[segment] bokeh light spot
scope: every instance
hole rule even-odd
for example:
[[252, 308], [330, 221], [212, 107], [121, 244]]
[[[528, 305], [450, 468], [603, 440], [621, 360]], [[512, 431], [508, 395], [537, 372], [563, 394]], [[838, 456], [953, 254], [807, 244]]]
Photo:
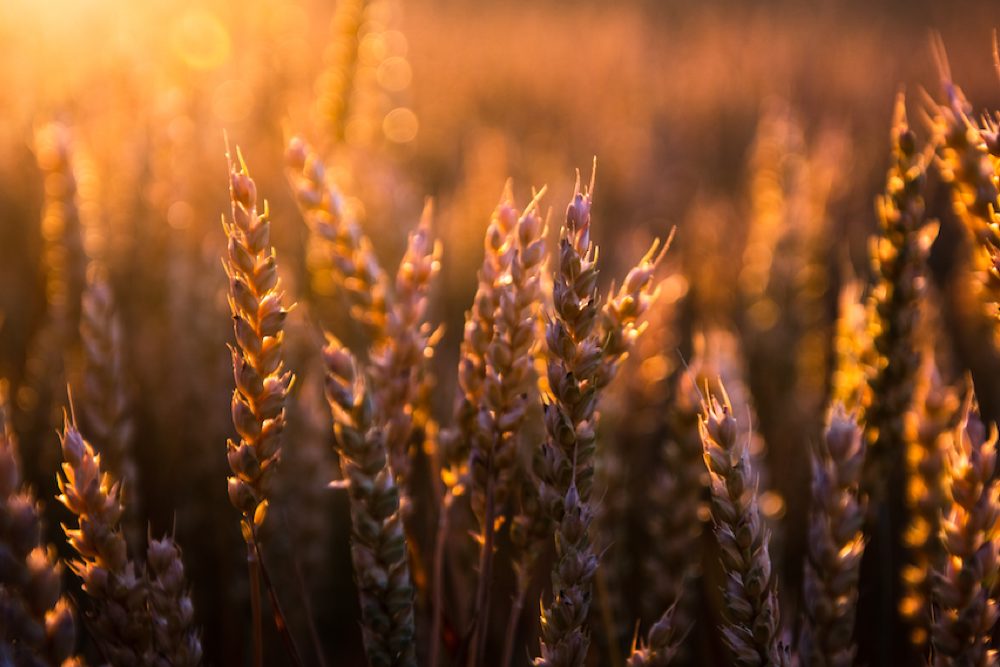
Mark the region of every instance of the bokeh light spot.
[[183, 63], [195, 69], [207, 70], [217, 68], [226, 62], [231, 52], [231, 41], [228, 31], [218, 17], [204, 9], [190, 9], [175, 20], [170, 31], [170, 45], [175, 54]]
[[399, 107], [389, 112], [385, 117], [383, 124], [383, 131], [387, 139], [396, 143], [405, 143], [415, 140], [418, 131], [419, 123], [416, 115], [411, 109], [404, 107]]

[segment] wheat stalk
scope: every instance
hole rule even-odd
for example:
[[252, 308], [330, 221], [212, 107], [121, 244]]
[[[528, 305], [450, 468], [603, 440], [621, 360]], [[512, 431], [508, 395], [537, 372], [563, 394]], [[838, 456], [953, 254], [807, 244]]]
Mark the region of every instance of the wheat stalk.
[[153, 640], [162, 663], [177, 667], [192, 667], [201, 663], [202, 648], [198, 630], [194, 622], [194, 606], [189, 593], [180, 549], [172, 536], [165, 536], [158, 541], [149, 534], [146, 560], [149, 614], [152, 622]]
[[484, 649], [489, 617], [489, 600], [495, 535], [507, 501], [512, 477], [517, 471], [519, 438], [521, 427], [532, 404], [537, 398], [532, 354], [536, 343], [536, 320], [541, 293], [540, 284], [541, 271], [545, 257], [545, 224], [537, 210], [537, 204], [544, 192], [544, 187], [520, 215], [511, 201], [503, 203], [497, 217], [511, 217], [516, 219], [499, 259], [500, 274], [494, 278], [493, 287], [496, 306], [492, 319], [493, 329], [491, 339], [486, 349], [482, 402], [477, 418], [477, 434], [472, 443], [469, 466], [472, 485], [472, 505], [480, 524], [481, 546], [479, 582], [475, 607], [476, 631], [469, 662], [474, 665]]
[[80, 331], [84, 357], [81, 409], [82, 426], [90, 441], [101, 454], [106, 470], [123, 483], [123, 494], [128, 496], [126, 515], [123, 520], [126, 532], [133, 541], [138, 540], [142, 534], [139, 524], [137, 493], [139, 488], [136, 465], [131, 453], [133, 428], [129, 412], [129, 405], [123, 356], [124, 335], [112, 292], [106, 276], [101, 268], [94, 265], [88, 275], [87, 285], [83, 295]]
[[711, 395], [703, 401], [700, 429], [705, 462], [710, 474], [712, 498], [711, 508], [726, 577], [723, 593], [727, 612], [722, 633], [737, 665], [787, 665], [789, 660], [779, 640], [780, 614], [776, 587], [769, 550], [770, 535], [763, 522], [757, 499], [757, 483], [749, 457], [748, 438], [741, 438], [733, 409], [723, 387], [723, 404]]
[[[488, 436], [479, 426], [479, 411], [484, 402], [488, 352], [496, 330], [495, 317], [499, 302], [498, 288], [516, 241], [512, 234], [518, 219], [516, 209], [512, 204], [513, 196], [509, 180], [488, 223], [484, 239], [484, 253], [472, 306], [466, 313], [458, 367], [458, 396], [454, 408], [452, 425], [441, 433], [440, 446], [441, 479], [445, 487], [440, 509], [435, 546], [431, 663], [436, 664], [440, 649], [441, 625], [443, 618], [443, 581], [446, 545], [455, 499], [465, 494], [471, 483], [469, 465], [474, 444]], [[477, 591], [476, 600], [483, 595]]]
[[[867, 300], [873, 347], [868, 383], [871, 399], [863, 415], [867, 449], [860, 488], [869, 498], [868, 527], [872, 538], [866, 551], [866, 563], [889, 563], [903, 556], [901, 536], [905, 528], [905, 499], [906, 453], [912, 436], [908, 427], [914, 407], [914, 392], [920, 361], [917, 329], [920, 319], [920, 302], [926, 292], [928, 252], [937, 232], [937, 225], [925, 221], [923, 193], [929, 153], [920, 147], [907, 121], [904, 95], [897, 96], [890, 136], [892, 158], [883, 195], [877, 200], [879, 231], [871, 240], [870, 253], [875, 281]], [[861, 624], [871, 623], [875, 618], [887, 619], [891, 629], [873, 636], [873, 646], [860, 642], [863, 658], [869, 649], [877, 651], [877, 660], [884, 662], [905, 639], [898, 607], [901, 595], [901, 581], [886, 568], [861, 597]]]
[[233, 316], [236, 345], [231, 347], [236, 388], [232, 398], [233, 423], [240, 437], [239, 442], [228, 441], [228, 460], [233, 474], [229, 479], [229, 498], [242, 515], [242, 532], [246, 541], [252, 544], [254, 530], [262, 524], [266, 516], [270, 482], [280, 457], [282, 431], [285, 424], [285, 399], [292, 381], [291, 373], [285, 370], [282, 359], [283, 324], [288, 312], [282, 303], [283, 297], [274, 251], [270, 244], [270, 221], [266, 200], [263, 212], [258, 212], [256, 185], [249, 175], [241, 155], [236, 164], [229, 155], [232, 218], [224, 227], [228, 240], [228, 251], [224, 264], [229, 281], [229, 305]]
[[869, 298], [872, 317], [873, 343], [877, 358], [875, 368], [868, 384], [875, 399], [865, 413], [865, 432], [869, 450], [866, 457], [863, 487], [871, 496], [873, 505], [881, 504], [886, 492], [886, 483], [891, 469], [900, 469], [907, 441], [905, 419], [913, 404], [913, 389], [920, 361], [915, 337], [919, 313], [918, 303], [924, 292], [927, 253], [936, 235], [937, 227], [924, 221], [923, 187], [926, 176], [927, 155], [919, 150], [915, 136], [907, 123], [904, 97], [900, 95], [896, 101], [892, 131], [893, 162], [887, 175], [885, 194], [878, 201], [880, 225], [879, 236], [872, 241], [871, 256], [877, 282]]
[[998, 573], [998, 540], [1000, 536], [1000, 488], [995, 480], [997, 431], [993, 426], [988, 436], [985, 427], [972, 410], [970, 397], [963, 408], [963, 423], [953, 431], [946, 457], [950, 510], [942, 518], [942, 540], [948, 556], [934, 576], [934, 599], [938, 612], [933, 621], [932, 636], [935, 665], [984, 665], [996, 663], [997, 654], [990, 646], [998, 615], [996, 588]]
[[861, 560], [864, 549], [863, 525], [866, 501], [859, 496], [859, 484], [864, 454], [864, 440], [855, 415], [847, 412], [842, 404], [836, 402], [830, 410], [823, 440], [812, 451], [812, 509], [810, 515], [804, 589], [805, 623], [801, 645], [803, 658], [808, 664], [846, 666], [853, 665], [856, 649], [852, 640]]
[[326, 388], [327, 399], [333, 414], [335, 439], [350, 497], [352, 524], [351, 551], [361, 604], [365, 645], [369, 663], [374, 667], [415, 666], [413, 588], [407, 558], [407, 548], [400, 510], [398, 489], [389, 466], [385, 444], [385, 426], [377, 420], [373, 393], [366, 378], [354, 359], [338, 340], [330, 336], [323, 352], [327, 371]]
[[433, 330], [427, 321], [429, 292], [440, 269], [441, 244], [431, 239], [430, 224], [432, 209], [428, 202], [417, 228], [409, 236], [407, 247], [398, 269], [386, 323], [386, 338], [376, 343], [371, 355], [371, 369], [376, 408], [387, 427], [386, 442], [390, 463], [400, 490], [404, 516], [410, 511], [409, 496], [412, 439], [416, 409], [423, 383], [428, 381], [435, 346], [440, 338], [441, 330]]
[[[42, 327], [30, 343], [25, 362], [24, 377], [16, 392], [17, 404], [24, 416], [22, 432], [28, 445], [35, 449], [37, 442], [50, 442], [49, 437], [59, 424], [59, 397], [66, 385], [67, 357], [74, 348], [79, 330], [81, 294], [84, 288], [86, 261], [84, 252], [71, 128], [57, 122], [51, 122], [37, 129], [34, 135], [34, 147], [37, 163], [44, 179], [44, 199], [41, 218], [42, 258], [44, 263], [46, 311]], [[38, 448], [22, 462], [26, 477], [33, 480], [50, 479], [50, 471], [57, 465], [57, 451], [52, 447]]]
[[909, 473], [906, 498], [911, 518], [902, 538], [909, 553], [908, 562], [902, 566], [903, 596], [899, 609], [912, 626], [911, 639], [918, 646], [926, 646], [929, 638], [929, 626], [932, 616], [930, 602], [932, 571], [940, 566], [943, 553], [940, 542], [940, 516], [950, 508], [946, 491], [945, 448], [962, 415], [960, 397], [956, 391], [943, 383], [930, 350], [926, 350], [920, 380], [917, 389], [917, 412], [914, 425], [915, 431], [907, 458]]
[[76, 637], [74, 614], [69, 600], [61, 594], [61, 566], [52, 547], [44, 544], [42, 538], [41, 509], [30, 490], [23, 484], [19, 465], [17, 441], [7, 417], [7, 381], [0, 381], [0, 562], [0, 620], [0, 663], [15, 665], [44, 665], [69, 667], [80, 663], [73, 655]]
[[[223, 263], [229, 282], [228, 300], [233, 319], [236, 345], [230, 347], [236, 386], [231, 401], [233, 423], [240, 441], [227, 440], [227, 457], [232, 474], [228, 479], [228, 493], [231, 502], [241, 514], [241, 532], [247, 545], [247, 559], [250, 582], [255, 664], [260, 665], [263, 659], [260, 617], [261, 606], [260, 597], [261, 557], [256, 532], [265, 521], [274, 473], [281, 455], [281, 436], [286, 422], [285, 401], [294, 376], [285, 369], [282, 357], [283, 325], [287, 315], [274, 250], [270, 244], [269, 208], [265, 200], [262, 213], [257, 210], [257, 189], [237, 148], [237, 163], [227, 151], [230, 176], [231, 222], [222, 221], [228, 241], [228, 251]], [[285, 626], [279, 609], [275, 606], [276, 621], [280, 630]]]
[[560, 235], [560, 245], [553, 285], [553, 308], [546, 329], [548, 387], [552, 395], [545, 403], [545, 421], [547, 436], [538, 465], [541, 503], [550, 510], [556, 524], [556, 559], [552, 571], [553, 600], [541, 610], [541, 656], [534, 661], [537, 666], [583, 665], [590, 642], [583, 628], [590, 607], [591, 582], [600, 561], [588, 535], [594, 512], [589, 500], [594, 472], [597, 414], [595, 408], [600, 391], [612, 381], [619, 366], [644, 328], [641, 319], [658, 294], [652, 280], [663, 253], [655, 243], [603, 306], [597, 291], [597, 251], [590, 238], [591, 226], [592, 187], [581, 192], [579, 177]]
[[372, 344], [376, 347], [385, 339], [388, 315], [389, 279], [379, 263], [370, 240], [364, 233], [341, 193], [327, 175], [323, 161], [302, 138], [295, 137], [290, 140], [286, 153], [287, 174], [303, 216], [312, 233], [321, 242], [324, 253], [323, 271], [331, 273], [336, 284], [344, 290], [350, 303], [350, 314], [354, 320], [361, 323]]

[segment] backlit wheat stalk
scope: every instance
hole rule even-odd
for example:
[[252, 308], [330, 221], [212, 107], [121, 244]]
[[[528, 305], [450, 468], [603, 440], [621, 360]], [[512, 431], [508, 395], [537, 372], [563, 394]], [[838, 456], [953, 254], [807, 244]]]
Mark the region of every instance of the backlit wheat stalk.
[[553, 308], [545, 333], [548, 350], [547, 380], [552, 396], [545, 404], [546, 441], [540, 463], [540, 497], [556, 519], [556, 560], [552, 572], [553, 600], [543, 608], [541, 623], [541, 656], [534, 663], [540, 666], [582, 665], [590, 643], [583, 627], [590, 607], [592, 579], [600, 561], [588, 535], [594, 512], [589, 500], [593, 477], [597, 418], [595, 409], [600, 390], [612, 381], [622, 360], [643, 330], [642, 317], [657, 294], [652, 280], [662, 254], [656, 244], [629, 273], [618, 290], [603, 305], [597, 293], [597, 251], [591, 240], [591, 190], [581, 191], [579, 180], [562, 229], [553, 286]]
[[712, 514], [726, 577], [724, 596], [726, 603], [726, 623], [720, 630], [738, 665], [787, 665], [789, 659], [780, 642], [780, 614], [774, 573], [769, 550], [770, 533], [764, 525], [757, 498], [757, 480], [751, 465], [748, 448], [749, 436], [740, 434], [732, 406], [723, 393], [725, 400], [722, 404], [713, 395], [705, 399], [700, 425], [705, 462], [711, 476]]
[[347, 481], [351, 504], [352, 531], [351, 548], [354, 571], [360, 597], [365, 647], [369, 662], [374, 667], [416, 667], [413, 600], [414, 592], [407, 559], [407, 549], [399, 503], [399, 492], [389, 465], [385, 442], [385, 425], [375, 420], [376, 408], [369, 382], [351, 355], [336, 339], [330, 338], [324, 352], [327, 371], [326, 393], [333, 415], [336, 441], [344, 477]]
[[110, 286], [101, 269], [92, 267], [83, 297], [80, 331], [84, 354], [84, 369], [80, 407], [85, 432], [99, 452], [108, 472], [123, 482], [124, 493], [128, 498], [125, 522], [126, 531], [132, 540], [140, 539], [143, 534], [138, 520], [138, 483], [136, 465], [131, 453], [133, 429], [129, 412], [127, 380], [123, 350], [124, 335]]
[[966, 401], [963, 423], [955, 430], [945, 459], [949, 478], [948, 494], [952, 502], [950, 510], [942, 518], [942, 539], [948, 556], [934, 576], [934, 599], [938, 607], [931, 631], [935, 665], [979, 665], [996, 664], [996, 651], [991, 648], [993, 631], [998, 619], [996, 585], [1000, 567], [998, 560], [998, 540], [1000, 533], [1000, 491], [996, 479], [996, 428], [991, 425], [989, 433]]
[[862, 530], [865, 516], [865, 499], [858, 494], [865, 447], [861, 429], [854, 414], [847, 413], [842, 404], [835, 404], [830, 412], [824, 438], [813, 450], [812, 508], [810, 519], [804, 590], [806, 623], [804, 629], [802, 658], [809, 664], [847, 666], [853, 664], [856, 652], [853, 637], [861, 559], [865, 546]]
[[[222, 222], [229, 244], [224, 264], [229, 284], [228, 301], [233, 320], [236, 345], [230, 347], [236, 387], [232, 394], [231, 409], [233, 423], [240, 441], [227, 440], [227, 458], [232, 474], [228, 479], [229, 500], [241, 514], [241, 533], [247, 545], [247, 559], [250, 582], [255, 664], [260, 665], [263, 659], [261, 628], [260, 553], [257, 532], [266, 519], [273, 477], [281, 455], [281, 439], [286, 420], [285, 400], [293, 379], [282, 359], [283, 325], [287, 315], [274, 250], [270, 243], [270, 219], [266, 200], [262, 213], [257, 210], [257, 188], [238, 152], [236, 163], [228, 153], [231, 220]], [[275, 608], [276, 619], [280, 617], [280, 610]]]
[[7, 415], [7, 386], [5, 381], [0, 384], [0, 558], [4, 564], [0, 571], [0, 617], [4, 622], [0, 629], [0, 663], [15, 665], [42, 665], [70, 667], [81, 663], [74, 655], [76, 630], [73, 610], [69, 599], [63, 596], [61, 581], [62, 569], [53, 547], [45, 545], [42, 538], [41, 508], [23, 481], [19, 467], [17, 442]]
[[311, 231], [320, 241], [326, 270], [332, 272], [335, 283], [348, 297], [351, 317], [361, 324], [375, 347], [386, 337], [389, 279], [376, 258], [371, 242], [364, 233], [342, 194], [328, 178], [322, 159], [302, 138], [295, 137], [289, 143], [286, 153], [287, 174], [296, 196], [299, 207]]

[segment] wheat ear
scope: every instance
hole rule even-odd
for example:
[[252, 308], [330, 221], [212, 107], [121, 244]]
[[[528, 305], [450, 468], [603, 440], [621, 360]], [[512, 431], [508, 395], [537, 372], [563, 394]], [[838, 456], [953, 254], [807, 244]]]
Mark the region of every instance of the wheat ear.
[[68, 667], [79, 663], [72, 655], [76, 638], [75, 620], [70, 602], [61, 593], [61, 568], [53, 548], [42, 543], [41, 509], [30, 490], [24, 486], [20, 471], [16, 438], [8, 420], [6, 400], [7, 386], [3, 380], [0, 384], [0, 563], [0, 616], [4, 621], [0, 631], [0, 663], [16, 665], [43, 665]]
[[852, 640], [861, 560], [864, 549], [863, 529], [866, 502], [859, 495], [859, 485], [864, 452], [864, 440], [855, 415], [847, 412], [842, 404], [838, 403], [831, 408], [824, 437], [814, 448], [812, 454], [812, 508], [810, 514], [804, 588], [805, 623], [801, 645], [803, 659], [812, 665], [846, 667], [853, 664], [856, 648]]
[[945, 455], [954, 431], [963, 417], [961, 397], [957, 391], [944, 384], [933, 360], [933, 351], [926, 349], [920, 378], [917, 389], [917, 403], [914, 418], [914, 434], [907, 457], [908, 473], [906, 500], [910, 513], [909, 522], [903, 535], [908, 557], [901, 574], [904, 591], [899, 608], [911, 626], [911, 641], [917, 646], [924, 648], [929, 640], [929, 629], [932, 618], [931, 599], [932, 572], [940, 567], [944, 555], [940, 540], [941, 516], [947, 512], [950, 506], [946, 491]]
[[128, 396], [123, 356], [124, 335], [109, 282], [102, 269], [96, 265], [91, 267], [83, 297], [80, 330], [84, 356], [81, 409], [82, 426], [91, 442], [102, 455], [102, 461], [108, 472], [122, 481], [124, 495], [128, 496], [126, 514], [123, 520], [128, 537], [134, 542], [142, 537], [138, 514], [137, 489], [137, 469], [131, 452], [133, 427], [129, 411]]
[[287, 174], [303, 217], [314, 236], [322, 246], [322, 269], [331, 273], [334, 280], [347, 294], [352, 318], [362, 324], [371, 342], [377, 345], [386, 337], [389, 279], [375, 255], [373, 246], [348, 206], [343, 195], [329, 178], [321, 158], [302, 138], [294, 137], [289, 143], [286, 153]]
[[61, 438], [61, 445], [64, 461], [58, 481], [61, 494], [58, 498], [77, 518], [77, 528], [63, 527], [69, 544], [78, 555], [77, 559], [70, 562], [70, 567], [82, 580], [84, 590], [92, 601], [94, 610], [90, 620], [102, 649], [113, 664], [130, 665], [145, 664], [154, 654], [147, 603], [148, 593], [143, 570], [128, 558], [126, 542], [119, 523], [124, 512], [120, 494], [120, 483], [101, 470], [100, 457], [83, 438], [72, 421], [67, 416]]
[[[261, 623], [261, 556], [256, 533], [266, 518], [272, 480], [281, 455], [281, 436], [286, 423], [285, 401], [293, 379], [291, 372], [285, 370], [282, 357], [283, 327], [287, 315], [274, 250], [270, 242], [270, 219], [266, 200], [262, 211], [257, 210], [257, 189], [238, 150], [236, 162], [228, 152], [231, 220], [222, 222], [228, 241], [228, 250], [223, 262], [229, 282], [228, 300], [233, 319], [236, 345], [230, 347], [235, 381], [231, 404], [232, 418], [240, 442], [227, 441], [227, 456], [232, 475], [228, 479], [228, 494], [233, 505], [241, 514], [241, 531], [248, 550], [247, 561], [250, 581], [255, 665], [261, 665], [263, 658]], [[276, 621], [281, 611], [275, 606]]]
[[955, 429], [945, 458], [951, 507], [942, 518], [942, 539], [947, 555], [942, 567], [934, 576], [934, 598], [938, 611], [933, 621], [932, 638], [935, 665], [984, 665], [996, 663], [998, 653], [990, 647], [998, 616], [996, 585], [1000, 567], [998, 552], [1000, 533], [1000, 486], [995, 478], [997, 457], [996, 447], [997, 437], [995, 426], [987, 433], [986, 428], [971, 408], [971, 396], [965, 405], [963, 423]]
[[344, 479], [348, 482], [352, 522], [351, 552], [361, 605], [364, 642], [369, 662], [373, 667], [416, 667], [413, 600], [414, 592], [407, 557], [407, 545], [400, 513], [399, 492], [388, 462], [385, 440], [385, 425], [377, 421], [372, 389], [356, 361], [337, 339], [330, 337], [324, 351], [327, 374], [326, 393], [333, 414], [335, 438]]
[[441, 243], [432, 239], [430, 227], [432, 208], [428, 201], [417, 229], [410, 233], [406, 250], [398, 268], [386, 323], [386, 338], [376, 342], [371, 354], [372, 385], [376, 393], [375, 403], [387, 428], [386, 445], [391, 466], [400, 490], [404, 516], [409, 512], [409, 493], [412, 437], [420, 394], [431, 373], [430, 365], [441, 331], [432, 329], [428, 321], [429, 294], [440, 268]]
[[896, 102], [892, 131], [892, 164], [887, 175], [885, 193], [878, 201], [880, 227], [878, 236], [872, 240], [871, 257], [877, 281], [869, 298], [869, 311], [872, 317], [873, 345], [877, 357], [869, 385], [873, 399], [864, 416], [868, 453], [865, 458], [863, 486], [875, 506], [883, 501], [890, 470], [901, 469], [907, 440], [905, 419], [913, 405], [913, 389], [920, 361], [919, 349], [916, 343], [916, 327], [919, 317], [918, 304], [924, 293], [926, 276], [926, 258], [937, 231], [937, 225], [927, 224], [924, 218], [923, 188], [926, 177], [927, 155], [919, 149], [915, 135], [907, 123], [904, 97], [900, 95]]
[[723, 591], [727, 612], [722, 632], [737, 665], [787, 665], [789, 660], [779, 641], [780, 615], [776, 586], [769, 550], [770, 535], [763, 522], [757, 499], [757, 481], [752, 468], [748, 448], [749, 436], [741, 438], [733, 409], [722, 387], [724, 400], [721, 404], [713, 395], [704, 400], [700, 428], [705, 462], [711, 478], [711, 510], [726, 576], [726, 583]]
[[620, 364], [644, 328], [641, 319], [657, 294], [652, 278], [662, 255], [656, 243], [629, 274], [603, 307], [597, 291], [597, 251], [591, 240], [592, 187], [582, 192], [578, 179], [573, 199], [568, 206], [560, 237], [559, 252], [553, 284], [553, 309], [546, 327], [547, 379], [552, 396], [545, 403], [546, 440], [538, 464], [540, 501], [548, 508], [556, 524], [556, 559], [552, 572], [553, 601], [542, 609], [540, 655], [534, 665], [551, 667], [584, 664], [590, 641], [584, 629], [591, 602], [591, 584], [599, 562], [589, 534], [594, 512], [589, 500], [594, 474], [597, 413], [596, 404], [600, 391], [612, 381]]

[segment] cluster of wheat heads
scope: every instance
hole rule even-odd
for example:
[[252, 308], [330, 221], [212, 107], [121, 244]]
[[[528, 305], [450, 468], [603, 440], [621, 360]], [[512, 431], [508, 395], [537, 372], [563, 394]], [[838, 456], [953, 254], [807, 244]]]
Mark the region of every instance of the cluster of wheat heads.
[[[451, 410], [442, 410], [436, 392], [443, 367], [434, 299], [444, 257], [429, 203], [409, 234], [398, 268], [389, 271], [325, 159], [301, 137], [288, 142], [284, 169], [316, 257], [304, 282], [334, 286], [342, 317], [335, 327], [313, 315], [309, 290], [299, 292], [276, 252], [270, 211], [239, 150], [227, 154], [230, 210], [223, 218], [226, 301], [231, 318], [229, 415], [235, 435], [216, 448], [229, 467], [226, 488], [246, 550], [248, 614], [244, 638], [254, 665], [337, 661], [323, 641], [325, 619], [313, 615], [300, 565], [324, 560], [316, 543], [277, 557], [272, 545], [309, 532], [301, 514], [333, 495], [350, 516], [344, 540], [355, 587], [359, 639], [370, 666], [534, 664], [539, 666], [719, 664], [756, 665], [993, 664], [1000, 558], [1000, 488], [996, 480], [996, 428], [979, 413], [975, 390], [944, 352], [932, 317], [938, 301], [927, 264], [939, 226], [928, 214], [928, 182], [935, 177], [948, 189], [949, 212], [967, 233], [967, 279], [1000, 340], [1000, 115], [977, 118], [961, 90], [945, 75], [943, 102], [925, 100], [926, 139], [907, 120], [905, 98], [897, 97], [890, 135], [890, 163], [870, 245], [871, 285], [845, 280], [820, 364], [801, 356], [804, 399], [779, 386], [796, 433], [815, 434], [800, 445], [809, 498], [780, 497], [767, 435], [774, 422], [757, 418], [759, 396], [768, 392], [750, 356], [823, 319], [814, 287], [816, 231], [796, 236], [790, 222], [824, 208], [828, 177], [804, 155], [789, 114], [762, 123], [755, 187], [757, 195], [741, 295], [748, 303], [744, 351], [733, 332], [680, 317], [690, 295], [666, 265], [672, 236], [653, 242], [616, 281], [607, 279], [598, 247], [594, 179], [576, 184], [558, 227], [543, 211], [545, 188], [520, 205], [509, 182], [486, 225], [476, 289], [461, 331]], [[156, 539], [141, 523], [140, 432], [134, 428], [122, 324], [106, 268], [81, 246], [78, 196], [69, 129], [56, 125], [39, 130], [37, 153], [45, 185], [48, 318], [36, 343], [36, 367], [19, 389], [28, 434], [52, 426], [52, 414], [34, 410], [38, 396], [77, 388], [61, 419], [58, 480], [64, 545], [50, 544], [35, 491], [26, 484], [16, 430], [6, 414], [6, 385], [0, 393], [0, 664], [196, 665], [205, 654], [191, 587], [175, 533]], [[802, 505], [806, 549], [791, 563], [780, 517], [792, 502]], [[330, 446], [340, 471], [303, 490], [324, 473], [309, 448]], [[321, 375], [325, 407], [309, 401], [310, 381]], [[796, 319], [780, 310], [805, 303]]]

